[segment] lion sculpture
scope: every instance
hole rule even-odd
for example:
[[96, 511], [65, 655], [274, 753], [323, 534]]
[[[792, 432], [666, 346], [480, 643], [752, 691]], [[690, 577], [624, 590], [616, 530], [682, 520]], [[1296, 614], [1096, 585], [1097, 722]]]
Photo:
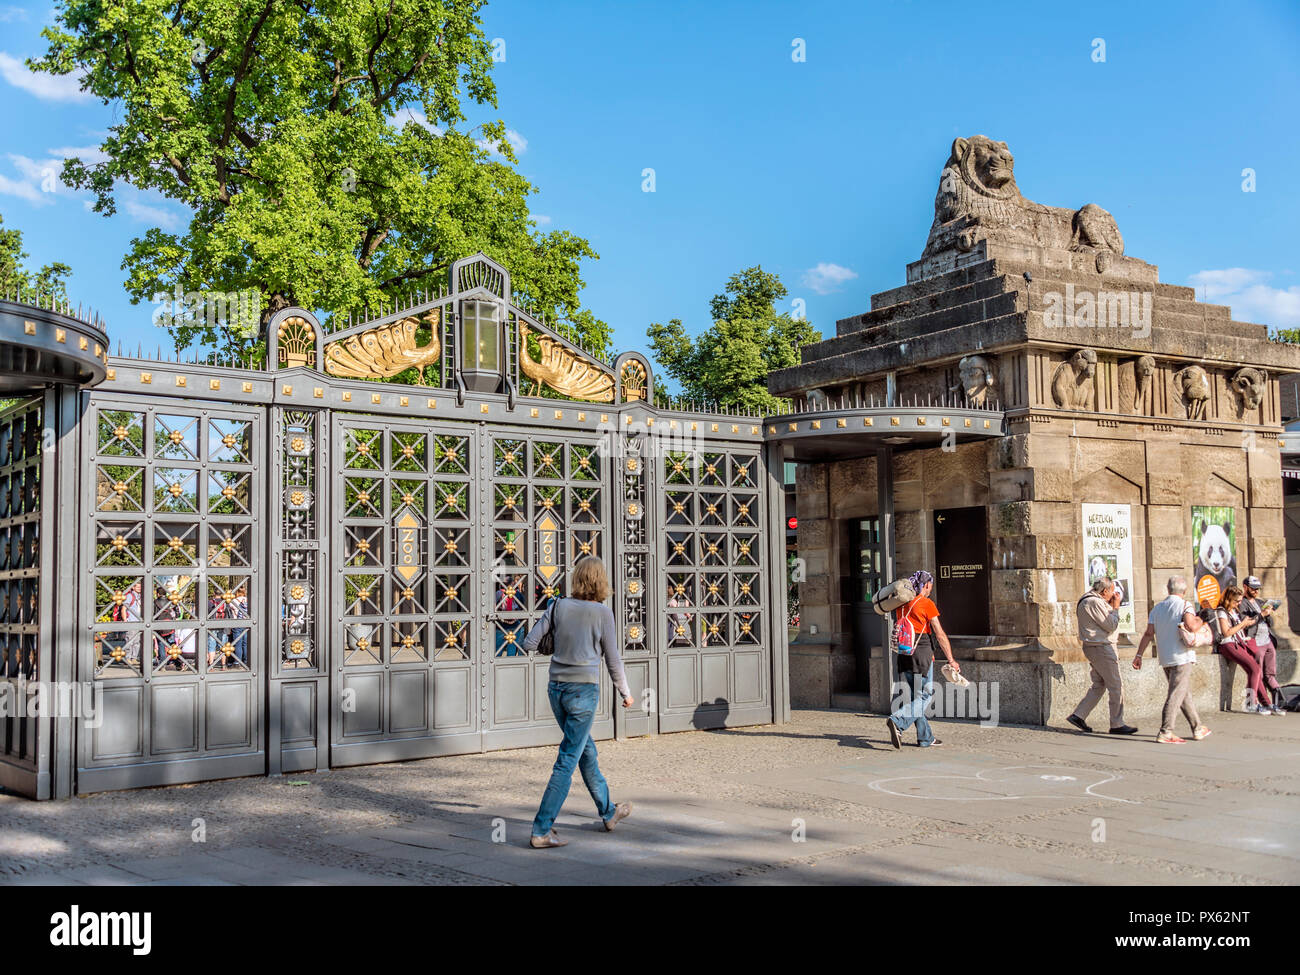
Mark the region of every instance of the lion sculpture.
[[1123, 255], [1124, 243], [1112, 214], [1091, 203], [1077, 210], [1044, 206], [1023, 198], [1014, 177], [1014, 159], [1005, 142], [996, 142], [980, 134], [971, 138], [956, 138], [943, 171], [935, 203], [935, 216], [922, 259], [952, 249], [968, 253], [982, 238], [1036, 247], [1093, 254], [1099, 273], [1109, 267], [1115, 257]]

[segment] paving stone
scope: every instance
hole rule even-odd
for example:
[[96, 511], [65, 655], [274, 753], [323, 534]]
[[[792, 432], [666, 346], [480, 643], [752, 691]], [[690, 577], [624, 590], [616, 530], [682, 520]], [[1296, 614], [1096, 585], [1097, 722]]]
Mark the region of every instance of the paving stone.
[[[841, 743], [871, 736], [880, 719], [833, 711], [800, 711], [788, 725], [601, 743], [601, 763], [616, 797], [633, 801], [635, 812], [612, 833], [605, 833], [579, 780], [556, 823], [568, 846], [539, 852], [526, 846], [533, 816], [554, 759], [553, 749], [539, 748], [336, 770], [312, 777], [311, 788], [286, 789], [280, 780], [249, 778], [38, 803], [0, 794], [0, 885], [67, 884], [213, 885], [604, 884], [1154, 884], [1300, 883], [1300, 719], [1221, 714], [1208, 741], [1175, 748], [1037, 728], [941, 722], [945, 749], [933, 751], [845, 748]], [[208, 843], [192, 844], [189, 825], [197, 810], [208, 820]], [[504, 821], [505, 843], [493, 843], [494, 820]], [[1092, 842], [1095, 821], [1105, 820], [1105, 842]], [[793, 820], [802, 820], [804, 843], [792, 840]]]

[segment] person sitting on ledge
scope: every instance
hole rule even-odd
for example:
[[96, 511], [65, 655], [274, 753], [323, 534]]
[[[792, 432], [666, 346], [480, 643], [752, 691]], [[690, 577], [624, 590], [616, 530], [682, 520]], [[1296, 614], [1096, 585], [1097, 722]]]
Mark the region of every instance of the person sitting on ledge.
[[1229, 585], [1224, 591], [1213, 617], [1216, 641], [1215, 652], [1242, 667], [1247, 677], [1245, 712], [1268, 716], [1273, 714], [1271, 698], [1263, 684], [1261, 663], [1252, 652], [1242, 632], [1259, 620], [1256, 616], [1243, 616], [1239, 613], [1243, 596], [1243, 589], [1235, 585]]

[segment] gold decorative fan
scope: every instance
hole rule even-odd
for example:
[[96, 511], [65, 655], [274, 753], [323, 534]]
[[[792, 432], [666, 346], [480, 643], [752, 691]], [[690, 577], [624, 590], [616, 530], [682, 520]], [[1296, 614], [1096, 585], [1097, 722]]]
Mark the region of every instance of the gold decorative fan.
[[336, 376], [354, 378], [389, 378], [409, 368], [419, 368], [437, 362], [441, 352], [439, 337], [440, 309], [434, 309], [425, 315], [423, 320], [432, 330], [431, 340], [424, 347], [417, 346], [415, 336], [420, 323], [415, 317], [407, 317], [328, 344], [324, 351], [326, 373]]
[[[521, 368], [528, 377], [572, 398], [596, 402], [614, 402], [614, 377], [601, 369], [593, 362], [582, 357], [551, 337], [534, 332], [520, 319], [520, 351], [519, 360]], [[540, 362], [533, 360], [527, 350], [527, 338], [535, 333], [543, 356]]]

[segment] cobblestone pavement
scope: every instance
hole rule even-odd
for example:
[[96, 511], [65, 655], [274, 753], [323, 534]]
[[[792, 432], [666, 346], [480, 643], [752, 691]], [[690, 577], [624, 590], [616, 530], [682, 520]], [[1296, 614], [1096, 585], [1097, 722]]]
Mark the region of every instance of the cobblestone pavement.
[[801, 884], [818, 883], [1271, 884], [1300, 882], [1300, 716], [1215, 715], [1209, 740], [1158, 746], [1149, 734], [1126, 739], [1051, 728], [981, 727], [974, 723], [936, 722], [941, 748], [891, 747], [881, 717], [841, 711], [799, 711], [790, 724], [600, 743], [601, 762], [616, 800], [632, 800], [636, 811], [611, 834], [603, 832], [578, 775], [557, 827], [569, 846], [540, 852], [527, 848], [530, 823], [554, 758], [553, 749], [535, 748], [270, 778], [254, 778], [112, 793], [41, 804], [0, 792], [0, 884]]

